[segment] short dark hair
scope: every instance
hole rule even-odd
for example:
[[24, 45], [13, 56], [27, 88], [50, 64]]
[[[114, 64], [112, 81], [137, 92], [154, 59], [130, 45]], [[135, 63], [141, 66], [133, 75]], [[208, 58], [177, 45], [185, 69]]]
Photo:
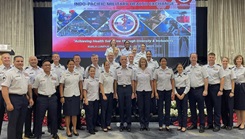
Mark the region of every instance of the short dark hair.
[[72, 57], [74, 58], [76, 56], [82, 57], [78, 54], [76, 54]]
[[236, 60], [241, 57], [242, 59], [242, 63], [240, 64], [244, 65], [244, 59], [242, 55], [239, 55], [235, 56], [235, 57], [233, 61], [235, 65], [237, 65]]
[[147, 50], [146, 53], [149, 52], [152, 54], [151, 50]]
[[42, 61], [42, 65], [44, 65], [45, 62], [47, 62], [51, 63], [50, 60], [46, 59]]
[[191, 52], [190, 57], [194, 54], [198, 57], [198, 54], [196, 53], [192, 53]]
[[160, 62], [163, 60], [161, 59], [165, 59], [167, 63], [167, 58], [165, 57], [163, 57], [159, 59], [159, 63]]
[[67, 62], [67, 66], [69, 63], [70, 61], [71, 63], [71, 61], [75, 63], [73, 59], [69, 59]]
[[211, 56], [215, 56], [215, 53], [211, 52], [207, 55]]
[[19, 55], [18, 55], [14, 57], [14, 62], [17, 58], [21, 58], [24, 59], [23, 56]]
[[184, 68], [183, 64], [182, 63], [178, 63], [176, 67], [176, 68], [180, 65]]
[[95, 67], [91, 66], [88, 68], [88, 73], [93, 67], [96, 71]]
[[125, 40], [124, 42], [124, 46], [127, 42], [131, 43], [130, 42], [129, 40]]

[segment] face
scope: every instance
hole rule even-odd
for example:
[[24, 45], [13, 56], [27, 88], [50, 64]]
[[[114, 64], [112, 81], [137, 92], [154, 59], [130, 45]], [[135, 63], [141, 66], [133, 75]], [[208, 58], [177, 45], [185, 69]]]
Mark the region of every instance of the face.
[[236, 65], [241, 65], [243, 60], [242, 57], [238, 57], [235, 61], [236, 61]]
[[109, 72], [110, 66], [109, 62], [105, 62], [104, 67], [107, 72], [108, 70]]
[[60, 56], [57, 54], [53, 54], [52, 59], [54, 62], [59, 62], [60, 60]]
[[151, 60], [152, 56], [151, 52], [148, 51], [146, 54], [147, 60]]
[[111, 63], [114, 59], [114, 55], [113, 54], [109, 54], [108, 57], [108, 59]]
[[89, 73], [90, 76], [93, 77], [95, 76], [95, 68], [90, 68]]
[[142, 68], [145, 68], [146, 66], [146, 60], [142, 59], [141, 58], [140, 63]]
[[70, 61], [67, 65], [69, 71], [73, 71], [74, 69], [75, 63], [72, 61]]
[[228, 63], [229, 62], [227, 58], [223, 58], [222, 61], [222, 65], [223, 67], [227, 67]]
[[74, 56], [73, 61], [74, 59], [75, 64], [78, 65], [80, 64], [81, 60], [80, 56]]
[[133, 48], [132, 53], [135, 54], [137, 53], [137, 48]]
[[160, 60], [160, 64], [163, 68], [164, 67], [168, 64], [167, 63], [166, 59], [162, 58], [161, 62]]
[[4, 65], [10, 65], [10, 55], [8, 54], [3, 54], [1, 58], [2, 61]]
[[127, 57], [125, 56], [121, 56], [120, 58], [120, 62], [122, 66], [125, 66], [127, 63]]
[[197, 63], [197, 55], [195, 54], [191, 54], [190, 59], [191, 63], [193, 64]]
[[133, 61], [134, 59], [134, 58], [133, 54], [129, 54], [128, 58], [130, 60], [128, 61]]
[[114, 54], [114, 55], [118, 55], [119, 50], [117, 49], [115, 49]]
[[45, 73], [46, 72], [50, 72], [51, 70], [51, 63], [47, 61], [43, 63], [42, 67]]
[[91, 59], [92, 63], [97, 64], [98, 62], [98, 56], [93, 56]]
[[111, 42], [111, 46], [116, 46], [116, 40], [114, 38]]
[[128, 41], [126, 41], [125, 44], [124, 44], [126, 49], [128, 49], [130, 46], [130, 42]]
[[36, 57], [34, 56], [33, 56], [29, 58], [29, 63], [32, 67], [36, 67], [38, 63], [38, 61]]
[[183, 71], [183, 67], [180, 63], [177, 67], [177, 71], [180, 73], [184, 72]]
[[214, 55], [209, 55], [208, 58], [208, 62], [212, 64], [214, 64], [216, 59]]
[[23, 61], [24, 59], [20, 57], [17, 57], [14, 61], [14, 66], [19, 69], [22, 69], [24, 64], [23, 65]]
[[146, 44], [142, 44], [141, 46], [141, 50], [142, 52], [145, 51], [146, 46], [144, 45]]

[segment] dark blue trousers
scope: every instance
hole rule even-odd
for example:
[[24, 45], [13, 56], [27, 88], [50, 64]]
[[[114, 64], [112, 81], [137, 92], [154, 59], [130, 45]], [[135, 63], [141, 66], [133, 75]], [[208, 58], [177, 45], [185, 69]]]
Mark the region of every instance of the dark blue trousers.
[[219, 91], [220, 85], [219, 84], [215, 85], [209, 85], [208, 88], [208, 94], [205, 98], [206, 108], [207, 106], [207, 111], [208, 125], [213, 125], [213, 122], [215, 126], [219, 126], [220, 128], [221, 122], [220, 124], [221, 112], [221, 98], [222, 98], [221, 96], [217, 96], [217, 94]]
[[12, 111], [8, 111], [8, 121], [7, 138], [10, 139], [22, 139], [23, 130], [23, 126], [25, 121], [26, 112], [27, 114], [28, 101], [26, 97], [26, 95], [15, 95], [9, 94], [10, 100], [14, 108], [14, 110]]
[[132, 101], [132, 114], [134, 115], [138, 113], [137, 110], [138, 106], [137, 105], [137, 101], [139, 101], [135, 98], [133, 98]]
[[48, 110], [49, 117], [48, 117], [50, 121], [50, 125], [49, 126], [51, 130], [51, 134], [57, 134], [58, 130], [57, 129], [57, 99], [56, 95], [53, 95], [50, 97], [39, 95], [38, 95], [36, 103], [36, 115], [35, 132], [35, 136], [40, 137], [41, 137], [42, 133], [42, 124], [46, 111]]
[[162, 127], [163, 125], [163, 105], [165, 102], [165, 115], [164, 117], [165, 121], [165, 125], [168, 126], [170, 125], [170, 115], [171, 99], [171, 94], [172, 90], [164, 91], [166, 90], [162, 91], [159, 91], [158, 89], [158, 92], [159, 98], [157, 102], [158, 108], [158, 115], [159, 127]]
[[108, 127], [106, 126], [110, 126], [111, 122], [112, 109], [113, 101], [113, 93], [109, 93], [111, 94], [105, 94], [107, 98], [107, 100], [103, 100], [102, 94], [99, 96], [101, 96], [100, 101], [101, 99], [101, 125], [102, 129], [104, 129]]
[[87, 128], [89, 131], [93, 131], [95, 129], [97, 121], [99, 106], [99, 101], [97, 100], [93, 101], [89, 101], [87, 106], [86, 104], [85, 107], [86, 105], [85, 111], [86, 109], [86, 120]]
[[225, 126], [229, 126], [232, 127], [233, 125], [233, 113], [234, 101], [234, 97], [230, 97], [229, 95], [231, 91], [232, 90], [223, 90], [222, 100], [221, 113], [222, 117], [222, 121]]
[[[178, 118], [179, 126], [182, 127], [187, 127], [187, 116], [188, 100], [188, 95], [186, 94], [182, 100], [178, 99], [178, 97], [176, 97], [176, 100], [178, 112]], [[177, 87], [176, 89], [179, 95], [182, 95], [184, 93], [185, 87], [178, 89]]]
[[150, 113], [154, 114], [153, 115], [157, 114], [157, 101], [155, 97], [153, 97], [152, 99], [151, 97], [151, 101], [150, 108], [151, 106], [150, 110]]
[[[35, 93], [33, 93], [33, 98], [34, 104], [33, 106], [28, 108], [27, 111], [25, 122], [25, 135], [26, 135], [30, 136], [35, 130], [35, 126], [36, 112], [36, 101], [37, 97]], [[32, 120], [32, 116], [33, 118], [33, 130], [31, 130]]]
[[141, 127], [146, 128], [144, 127], [149, 127], [150, 113], [150, 108], [151, 104], [150, 106], [151, 100], [151, 91], [137, 91], [137, 96], [139, 112], [140, 123]]
[[120, 127], [122, 128], [124, 123], [125, 115], [126, 112], [126, 119], [127, 127], [130, 128], [131, 126], [131, 116], [132, 100], [131, 98], [132, 94], [132, 89], [131, 85], [128, 85], [125, 87], [118, 85], [117, 89], [119, 106], [120, 122]]
[[2, 91], [0, 91], [0, 134], [1, 136], [2, 124], [4, 118], [5, 108], [4, 104], [4, 100], [2, 96]]
[[204, 86], [200, 86], [202, 87], [192, 88], [191, 88], [188, 94], [189, 101], [191, 114], [191, 120], [193, 125], [196, 126], [197, 126], [197, 117], [196, 104], [197, 102], [199, 113], [200, 126], [205, 126], [205, 122], [204, 109], [204, 95], [203, 97]]

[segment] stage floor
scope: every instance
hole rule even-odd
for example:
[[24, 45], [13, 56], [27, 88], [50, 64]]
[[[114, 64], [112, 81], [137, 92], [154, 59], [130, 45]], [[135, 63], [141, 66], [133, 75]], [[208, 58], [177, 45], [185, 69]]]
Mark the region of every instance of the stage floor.
[[[203, 133], [199, 133], [198, 130], [195, 130], [187, 131], [184, 133], [177, 131], [177, 127], [175, 126], [171, 126], [172, 130], [171, 132], [163, 131], [158, 131], [158, 123], [154, 122], [153, 122], [151, 123], [150, 124], [150, 131], [140, 131], [139, 128], [139, 124], [137, 123], [133, 123], [132, 126], [132, 131], [130, 132], [125, 131], [121, 132], [119, 132], [118, 128], [116, 125], [116, 123], [112, 123], [112, 126], [113, 130], [109, 132], [104, 132], [98, 127], [96, 128], [100, 131], [95, 134], [96, 135], [91, 135], [86, 131], [82, 131], [78, 130], [79, 134], [80, 134], [78, 138], [74, 136], [68, 139], [83, 139], [81, 138], [90, 139], [167, 139], [165, 138], [174, 139], [225, 139], [244, 139], [245, 137], [245, 130], [241, 130], [235, 129], [228, 131], [224, 129], [222, 129], [218, 132], [214, 132], [211, 130], [207, 130]], [[3, 125], [2, 134], [0, 137], [0, 139], [7, 139], [7, 134], [6, 136], [7, 128], [7, 122], [3, 122]], [[42, 137], [42, 139], [50, 139], [51, 135], [47, 132], [47, 128], [45, 125], [42, 130], [46, 132], [45, 133]], [[58, 130], [58, 134], [60, 137], [60, 139], [67, 139], [67, 137], [65, 131]]]

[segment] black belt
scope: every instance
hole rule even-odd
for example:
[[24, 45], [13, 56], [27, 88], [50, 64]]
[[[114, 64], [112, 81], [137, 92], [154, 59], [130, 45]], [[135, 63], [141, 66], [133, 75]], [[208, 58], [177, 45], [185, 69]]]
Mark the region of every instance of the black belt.
[[118, 87], [124, 87], [125, 88], [130, 86], [132, 85], [118, 85]]
[[26, 96], [26, 94], [8, 94], [11, 96]]
[[234, 83], [237, 85], [245, 85], [245, 83]]
[[48, 97], [49, 98], [55, 95], [55, 94], [50, 95], [46, 95], [38, 94], [38, 97]]
[[219, 84], [208, 84], [208, 86], [217, 86], [221, 84]]
[[204, 87], [205, 86], [201, 86], [197, 87], [191, 87], [191, 89], [199, 89]]
[[185, 87], [176, 87], [176, 89], [185, 89]]

